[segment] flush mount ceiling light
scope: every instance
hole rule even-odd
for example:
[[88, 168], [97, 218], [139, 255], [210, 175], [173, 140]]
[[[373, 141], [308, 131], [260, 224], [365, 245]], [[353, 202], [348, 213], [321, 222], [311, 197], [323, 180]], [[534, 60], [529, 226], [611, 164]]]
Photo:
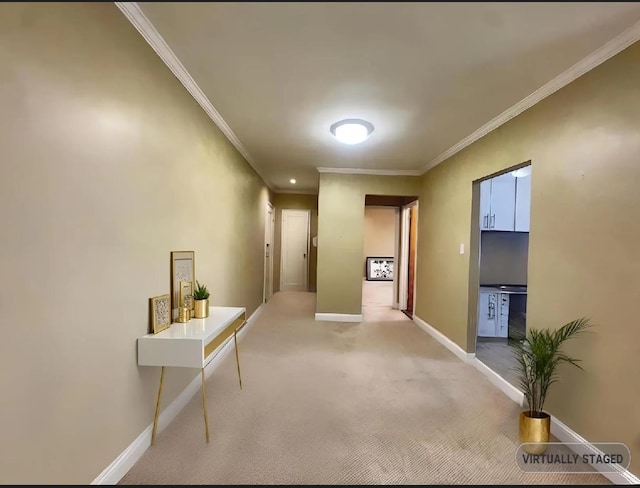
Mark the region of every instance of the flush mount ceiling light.
[[339, 141], [346, 144], [357, 144], [366, 140], [374, 130], [373, 125], [367, 121], [360, 119], [346, 119], [335, 123], [330, 127], [330, 131], [336, 138]]
[[296, 179], [290, 179], [290, 183], [293, 184], [297, 183], [296, 182]]
[[520, 178], [529, 176], [531, 173], [531, 167], [530, 165], [525, 167], [517, 169], [511, 172], [512, 176], [517, 177], [515, 178]]

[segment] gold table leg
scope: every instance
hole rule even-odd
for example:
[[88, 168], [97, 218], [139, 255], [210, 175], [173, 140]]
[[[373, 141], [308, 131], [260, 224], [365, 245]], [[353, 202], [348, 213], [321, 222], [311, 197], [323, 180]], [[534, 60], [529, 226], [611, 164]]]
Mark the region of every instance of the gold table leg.
[[234, 337], [235, 351], [237, 366], [239, 381], [240, 389], [242, 389], [242, 384], [240, 367], [238, 351], [237, 340], [237, 328], [234, 332]]
[[166, 367], [162, 366], [161, 371], [161, 375], [156, 407], [152, 435], [151, 441], [151, 445], [153, 445], [155, 440], [160, 408], [160, 403], [163, 384], [164, 375]]
[[201, 371], [202, 383], [202, 392], [203, 406], [205, 426], [206, 440], [207, 443], [209, 443], [209, 431], [206, 400], [205, 383], [205, 374], [204, 369], [203, 367]]

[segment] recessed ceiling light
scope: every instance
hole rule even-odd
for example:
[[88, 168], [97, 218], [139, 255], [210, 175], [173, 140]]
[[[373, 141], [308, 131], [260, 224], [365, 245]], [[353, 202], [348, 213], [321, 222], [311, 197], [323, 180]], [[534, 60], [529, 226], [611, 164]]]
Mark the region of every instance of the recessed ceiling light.
[[290, 183], [293, 184], [297, 183], [296, 182], [296, 179], [290, 179]]
[[366, 140], [374, 130], [373, 125], [367, 121], [360, 119], [346, 119], [335, 123], [330, 128], [330, 132], [341, 142], [347, 144], [357, 144]]

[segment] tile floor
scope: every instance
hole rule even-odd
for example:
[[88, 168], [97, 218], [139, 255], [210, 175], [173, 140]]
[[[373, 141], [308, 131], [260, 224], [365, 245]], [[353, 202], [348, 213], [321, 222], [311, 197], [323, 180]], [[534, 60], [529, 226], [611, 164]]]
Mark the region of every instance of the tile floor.
[[516, 365], [516, 361], [513, 355], [513, 349], [509, 344], [513, 340], [504, 338], [478, 338], [476, 345], [476, 357], [494, 371], [501, 376], [511, 384], [518, 387], [518, 377], [514, 369]]

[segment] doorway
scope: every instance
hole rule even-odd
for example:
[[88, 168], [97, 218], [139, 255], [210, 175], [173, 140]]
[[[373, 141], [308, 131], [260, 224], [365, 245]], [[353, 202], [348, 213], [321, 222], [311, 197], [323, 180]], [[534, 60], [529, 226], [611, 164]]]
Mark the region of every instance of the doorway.
[[478, 263], [470, 271], [469, 330], [475, 343], [476, 358], [513, 386], [518, 387], [518, 377], [515, 370], [517, 365], [512, 346], [526, 336], [526, 318], [528, 250], [530, 223], [531, 161], [474, 183], [471, 262]]
[[[407, 282], [408, 282], [409, 237], [410, 225], [403, 229], [404, 208], [410, 213], [410, 209], [417, 206], [417, 196], [367, 195], [365, 197], [364, 220], [364, 240], [362, 276], [362, 313], [364, 322], [389, 322], [406, 321], [410, 319], [402, 310], [406, 305]], [[415, 279], [415, 272], [412, 270], [412, 283]], [[413, 220], [417, 231], [417, 219]], [[415, 266], [415, 254], [411, 264]], [[405, 240], [407, 245], [404, 250]]]
[[397, 308], [395, 288], [396, 278], [394, 271], [394, 265], [397, 260], [397, 245], [399, 233], [399, 206], [368, 205], [365, 199], [364, 218], [364, 228], [362, 270], [362, 305], [363, 321], [395, 320], [394, 307]]
[[310, 231], [310, 210], [304, 210], [282, 209], [281, 255], [280, 286], [280, 291], [308, 291], [308, 274]]
[[415, 312], [415, 292], [416, 276], [418, 217], [418, 201], [403, 206], [401, 216], [402, 227], [401, 234], [401, 249], [399, 282], [399, 309], [412, 320]]
[[268, 201], [265, 218], [265, 239], [264, 270], [263, 303], [265, 303], [270, 299], [273, 294], [273, 263], [274, 241], [274, 236], [275, 218], [273, 205]]

